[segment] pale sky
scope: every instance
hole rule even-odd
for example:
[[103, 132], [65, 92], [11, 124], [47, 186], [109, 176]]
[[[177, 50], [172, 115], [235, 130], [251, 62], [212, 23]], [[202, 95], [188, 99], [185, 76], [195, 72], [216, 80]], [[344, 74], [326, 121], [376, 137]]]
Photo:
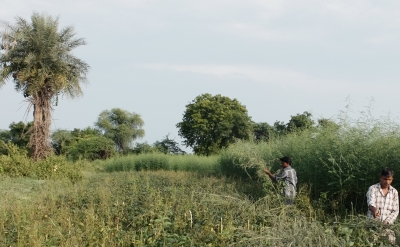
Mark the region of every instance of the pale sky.
[[[60, 99], [58, 106], [54, 107], [52, 129], [67, 129], [93, 127], [101, 110], [119, 108], [140, 114], [145, 122], [145, 137], [137, 141], [151, 144], [167, 135], [179, 142], [178, 130], [175, 126], [182, 118], [186, 105], [199, 95], [204, 93], [217, 94], [238, 99], [247, 109], [253, 121], [273, 123], [277, 120], [287, 122], [292, 115], [309, 111], [316, 118], [335, 118], [348, 103], [347, 98], [351, 99], [353, 112], [364, 111], [373, 99], [373, 113], [375, 117], [390, 115], [396, 120], [400, 115], [399, 101], [400, 83], [400, 0], [377, 1], [365, 0], [291, 0], [285, 1], [263, 0], [207, 0], [195, 1], [173, 0], [168, 1], [112, 0], [0, 0], [0, 20], [12, 23], [16, 15], [28, 19], [34, 11], [60, 17], [60, 27], [74, 26], [78, 37], [84, 38], [88, 44], [75, 50], [74, 54], [88, 63], [91, 67], [88, 76], [89, 83], [83, 86], [84, 96], [78, 99]], [[8, 81], [0, 90], [0, 129], [8, 129], [10, 122], [25, 121], [26, 106], [23, 96], [15, 91], [12, 81]], [[30, 111], [28, 120], [32, 119]]]

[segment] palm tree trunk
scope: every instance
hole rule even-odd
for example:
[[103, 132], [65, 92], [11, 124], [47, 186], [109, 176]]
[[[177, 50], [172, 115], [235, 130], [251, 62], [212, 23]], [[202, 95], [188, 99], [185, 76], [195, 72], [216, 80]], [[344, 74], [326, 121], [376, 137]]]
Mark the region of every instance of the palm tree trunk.
[[41, 90], [35, 95], [31, 98], [31, 102], [33, 106], [33, 117], [34, 117], [32, 133], [30, 140], [29, 145], [31, 149], [31, 158], [35, 160], [39, 160], [44, 158], [51, 154], [52, 149], [50, 143], [50, 135], [51, 113], [52, 109], [51, 104], [51, 97], [46, 90]]

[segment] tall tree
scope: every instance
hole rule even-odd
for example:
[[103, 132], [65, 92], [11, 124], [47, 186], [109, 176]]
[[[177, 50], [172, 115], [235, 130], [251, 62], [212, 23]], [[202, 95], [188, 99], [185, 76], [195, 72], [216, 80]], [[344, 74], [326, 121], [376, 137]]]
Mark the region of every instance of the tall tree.
[[31, 18], [31, 22], [17, 16], [15, 24], [6, 24], [5, 30], [0, 34], [1, 42], [0, 65], [0, 87], [8, 80], [12, 80], [15, 84], [16, 91], [21, 92], [33, 108], [33, 116], [34, 118], [29, 145], [31, 149], [31, 157], [34, 159], [40, 159], [45, 157], [51, 153], [50, 136], [50, 131], [52, 104], [57, 104], [59, 94], [72, 98], [82, 95], [80, 84], [86, 81], [86, 76], [89, 66], [83, 61], [72, 55], [72, 50], [77, 47], [86, 44], [82, 38], [74, 39], [75, 33], [73, 27], [68, 27], [58, 30], [58, 19], [47, 15], [41, 15], [35, 12]]
[[311, 128], [313, 127], [315, 123], [313, 119], [312, 121], [312, 114], [306, 111], [302, 114], [298, 114], [295, 116], [291, 116], [291, 118], [287, 124], [287, 129], [289, 132], [296, 131], [300, 131]]
[[143, 127], [144, 123], [139, 114], [129, 112], [118, 108], [112, 109], [101, 112], [95, 125], [102, 131], [105, 137], [112, 139], [115, 143], [117, 150], [124, 153], [128, 152], [130, 147], [132, 143], [135, 139], [143, 137], [145, 133]]
[[254, 141], [258, 142], [263, 141], [268, 141], [272, 135], [273, 135], [277, 132], [274, 128], [274, 127], [265, 122], [261, 122], [259, 123], [253, 123], [253, 135]]
[[205, 155], [209, 155], [217, 153], [223, 148], [227, 147], [237, 139], [249, 139], [252, 133], [252, 123], [251, 119], [248, 115], [246, 107], [241, 104], [237, 99], [231, 99], [227, 97], [219, 95], [203, 94], [195, 98], [190, 104], [186, 105], [186, 109], [183, 115], [182, 121], [176, 125], [179, 130], [179, 135], [185, 139], [184, 144], [193, 148], [195, 154]]

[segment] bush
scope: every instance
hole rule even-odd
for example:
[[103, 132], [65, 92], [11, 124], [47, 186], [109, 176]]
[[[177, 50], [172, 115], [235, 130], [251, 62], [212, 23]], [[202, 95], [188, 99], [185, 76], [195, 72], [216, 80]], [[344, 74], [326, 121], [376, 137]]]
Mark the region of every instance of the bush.
[[8, 155], [0, 155], [0, 173], [4, 174], [11, 177], [28, 177], [38, 179], [52, 179], [67, 178], [74, 182], [81, 179], [82, 177], [78, 163], [74, 164], [70, 162], [63, 156], [49, 156], [48, 158], [38, 161], [34, 161], [30, 160], [25, 149], [19, 148], [13, 144], [9, 143], [4, 145]]
[[101, 159], [105, 159], [109, 158], [114, 155], [115, 151], [115, 146], [114, 142], [110, 139], [102, 136], [95, 136], [87, 138], [81, 139], [75, 144], [68, 149], [67, 153], [67, 157], [68, 157], [75, 161], [79, 159], [85, 159], [92, 160]]
[[7, 155], [7, 149], [6, 145], [4, 141], [0, 140], [0, 155]]

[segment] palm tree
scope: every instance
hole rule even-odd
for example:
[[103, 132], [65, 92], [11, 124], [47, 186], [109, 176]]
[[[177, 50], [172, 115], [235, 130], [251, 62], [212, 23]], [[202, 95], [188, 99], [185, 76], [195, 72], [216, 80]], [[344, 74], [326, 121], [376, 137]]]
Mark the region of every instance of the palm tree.
[[74, 27], [66, 27], [58, 32], [58, 18], [52, 18], [51, 16], [34, 13], [31, 18], [31, 23], [20, 17], [16, 17], [16, 23], [13, 25], [5, 23], [5, 29], [0, 35], [1, 40], [0, 65], [0, 87], [8, 80], [12, 80], [15, 84], [15, 87], [18, 92], [22, 92], [29, 103], [28, 110], [33, 105], [33, 114], [34, 120], [29, 145], [31, 149], [31, 156], [34, 160], [45, 158], [51, 153], [50, 136], [50, 130], [52, 106], [57, 104], [59, 95], [64, 95], [72, 98], [82, 95], [80, 84], [86, 81], [86, 77], [89, 67], [85, 62], [73, 56], [71, 52], [74, 48], [86, 44], [83, 38], [75, 39]]

